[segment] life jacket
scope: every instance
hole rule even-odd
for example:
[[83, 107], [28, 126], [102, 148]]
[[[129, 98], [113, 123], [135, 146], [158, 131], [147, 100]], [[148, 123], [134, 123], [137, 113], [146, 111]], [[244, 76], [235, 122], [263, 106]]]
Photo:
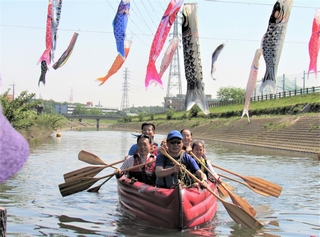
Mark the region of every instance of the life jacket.
[[[193, 181], [186, 172], [183, 178], [180, 171], [177, 177], [174, 173], [168, 176], [163, 177], [163, 187], [165, 188], [169, 188], [173, 186], [178, 183], [178, 179], [179, 180], [184, 184], [187, 186], [190, 186], [193, 182]], [[164, 162], [164, 169], [173, 167], [174, 165], [173, 161], [169, 160], [171, 159], [166, 158]], [[184, 152], [181, 152], [180, 157], [177, 159], [175, 160], [180, 163], [181, 163], [182, 159], [185, 154]]]
[[202, 162], [199, 162], [196, 160], [197, 163], [202, 172], [206, 174], [207, 178], [208, 177], [208, 173], [206, 169], [203, 167], [207, 167], [207, 160], [203, 157], [201, 157], [200, 160]]
[[[141, 182], [151, 185], [155, 185], [156, 176], [155, 175], [155, 162], [152, 163], [141, 167], [140, 167], [133, 169], [128, 172], [128, 178], [134, 178]], [[142, 164], [142, 162], [138, 154], [135, 154], [134, 157], [134, 166], [141, 164]], [[156, 157], [155, 156], [151, 154], [149, 157], [148, 156], [145, 163], [147, 163], [151, 161], [155, 161]]]

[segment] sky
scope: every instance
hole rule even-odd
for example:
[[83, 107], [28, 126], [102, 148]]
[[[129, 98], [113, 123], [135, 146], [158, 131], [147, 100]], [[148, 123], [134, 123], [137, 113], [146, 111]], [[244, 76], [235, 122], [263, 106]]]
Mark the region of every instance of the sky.
[[[127, 97], [130, 106], [162, 106], [167, 92], [169, 67], [162, 78], [164, 89], [152, 84], [147, 91], [144, 84], [151, 44], [161, 18], [170, 0], [132, 0], [127, 29], [127, 38], [132, 40], [131, 50], [121, 69], [101, 86], [95, 79], [106, 75], [117, 54], [112, 24], [119, 2], [118, 0], [63, 0], [55, 57], [56, 61], [67, 48], [74, 32], [79, 34], [75, 47], [69, 59], [64, 66], [56, 70], [52, 68], [52, 62], [46, 75], [46, 84], [38, 86], [38, 82], [40, 75], [40, 66], [37, 62], [45, 49], [46, 20], [48, 0], [27, 1], [0, 0], [0, 72], [2, 80], [0, 88], [0, 93], [5, 92], [8, 88], [15, 89], [15, 97], [25, 90], [31, 93], [36, 93], [36, 98], [51, 99], [60, 102], [71, 101], [81, 103], [91, 102], [95, 105], [99, 104], [105, 107], [120, 108], [123, 97], [124, 76], [124, 69], [128, 69], [128, 83], [129, 89]], [[232, 86], [246, 88], [252, 62], [256, 49], [260, 47], [261, 40], [267, 28], [269, 19], [275, 0], [236, 0], [232, 1], [224, 0], [194, 0], [198, 5], [198, 27], [205, 93], [216, 97], [216, 92], [222, 87]], [[302, 87], [304, 72], [308, 71], [309, 63], [308, 45], [311, 35], [311, 28], [316, 9], [320, 8], [320, 0], [294, 0], [278, 69], [277, 76], [284, 75]], [[211, 54], [222, 43], [226, 44], [217, 61], [216, 80], [211, 79]], [[186, 82], [183, 63], [182, 48], [180, 47], [180, 61], [182, 93], [186, 93]], [[320, 86], [318, 79], [312, 73], [305, 82], [305, 87]], [[262, 78], [265, 72], [265, 62], [261, 56], [258, 80]], [[158, 69], [164, 53], [169, 43], [168, 39], [156, 63]], [[173, 89], [169, 92], [174, 95], [178, 93], [177, 89]]]

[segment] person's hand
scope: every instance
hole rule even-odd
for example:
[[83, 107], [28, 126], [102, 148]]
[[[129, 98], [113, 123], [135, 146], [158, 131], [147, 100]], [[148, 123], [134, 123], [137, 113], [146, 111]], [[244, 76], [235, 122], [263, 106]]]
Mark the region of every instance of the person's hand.
[[122, 175], [122, 170], [119, 168], [118, 168], [114, 170], [114, 173], [117, 178], [120, 178]]
[[126, 155], [124, 158], [124, 160], [128, 159], [130, 156], [131, 155]]
[[180, 170], [180, 165], [176, 164], [175, 163], [173, 167], [174, 173], [178, 173]]
[[200, 190], [200, 184], [197, 182], [194, 183], [190, 186], [194, 188], [196, 188], [199, 192]]
[[201, 186], [206, 188], [207, 186], [208, 188], [208, 181], [209, 180], [205, 179], [201, 182]]

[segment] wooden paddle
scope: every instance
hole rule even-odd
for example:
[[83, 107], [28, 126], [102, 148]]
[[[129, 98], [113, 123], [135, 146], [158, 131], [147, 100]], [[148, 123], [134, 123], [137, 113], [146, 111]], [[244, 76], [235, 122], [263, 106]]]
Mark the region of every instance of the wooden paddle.
[[87, 192], [98, 192], [102, 185], [103, 185], [113, 177], [114, 176], [111, 176], [107, 178], [104, 182], [99, 185], [94, 187], [87, 190]]
[[[89, 188], [95, 183], [99, 180], [109, 177], [114, 175], [114, 173], [107, 175], [97, 178], [88, 178], [86, 177], [78, 179], [75, 179], [71, 181], [60, 184], [59, 187], [60, 192], [63, 197], [79, 192], [83, 191]], [[155, 161], [150, 161], [150, 162], [134, 166], [127, 169], [122, 170], [122, 172], [126, 172], [131, 170], [142, 166], [147, 165], [154, 162]]]
[[280, 194], [282, 190], [282, 187], [274, 183], [268, 181], [261, 178], [250, 176], [244, 176], [240, 175], [228, 170], [218, 166], [212, 164], [212, 166], [219, 169], [234, 175], [241, 178], [242, 179], [246, 182], [252, 187], [253, 187], [258, 190], [268, 194], [275, 197], [279, 197]]
[[115, 165], [123, 162], [125, 160], [121, 160], [110, 164], [109, 164], [102, 166], [89, 166], [73, 171], [70, 172], [63, 175], [64, 177], [65, 182], [68, 182], [72, 180], [81, 178], [86, 177], [93, 177], [104, 169], [108, 167], [117, 168], [112, 165]]
[[214, 178], [218, 184], [218, 188], [220, 186], [222, 186], [225, 191], [228, 192], [229, 195], [231, 199], [234, 204], [239, 206], [240, 207], [252, 216], [254, 217], [256, 214], [256, 210], [244, 199], [239, 196], [238, 196], [230, 191], [226, 187], [223, 183], [218, 181], [213, 174], [211, 170], [204, 165], [201, 161], [194, 153], [190, 151], [191, 156], [207, 170]]
[[100, 158], [94, 154], [84, 150], [81, 150], [78, 155], [78, 159], [87, 163], [94, 165], [109, 165], [105, 162]]
[[240, 181], [236, 179], [234, 179], [228, 176], [221, 174], [217, 174], [220, 176], [236, 182], [237, 182], [246, 186], [253, 191], [263, 196], [267, 197], [271, 196], [269, 194], [259, 190], [254, 187], [252, 187], [248, 184], [245, 182]]
[[172, 162], [180, 166], [180, 167], [185, 172], [196, 181], [203, 184], [203, 186], [223, 204], [231, 218], [238, 224], [240, 224], [249, 228], [260, 228], [264, 226], [257, 220], [240, 207], [231, 203], [227, 202], [218, 196], [215, 192], [210, 189], [207, 184], [202, 182], [194, 175], [188, 170], [182, 166], [181, 167], [180, 163], [170, 156], [165, 149], [161, 147], [160, 150], [161, 154], [162, 154], [171, 160]]

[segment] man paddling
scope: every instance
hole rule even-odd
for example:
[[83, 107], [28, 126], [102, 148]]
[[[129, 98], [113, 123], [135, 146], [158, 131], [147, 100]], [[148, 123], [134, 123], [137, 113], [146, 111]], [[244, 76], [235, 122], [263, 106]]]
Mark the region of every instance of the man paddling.
[[172, 130], [167, 136], [167, 143], [168, 153], [176, 160], [181, 164], [179, 165], [175, 164], [169, 159], [165, 155], [161, 154], [158, 155], [156, 161], [156, 178], [157, 176], [156, 183], [157, 187], [166, 188], [170, 188], [176, 184], [179, 179], [187, 185], [191, 185], [193, 181], [191, 179], [187, 179], [188, 175], [186, 174], [183, 175], [179, 166], [183, 165], [190, 171], [198, 177], [200, 181], [204, 181], [207, 182], [207, 178], [205, 174], [201, 171], [199, 167], [193, 158], [182, 150], [183, 145], [182, 140], [182, 136], [180, 132], [176, 130]]
[[[132, 156], [126, 159], [120, 168], [116, 169], [114, 172], [117, 178], [120, 178], [123, 174], [122, 170], [124, 170], [140, 164], [148, 163], [148, 162], [156, 160], [156, 157], [151, 153], [152, 141], [150, 136], [142, 134], [137, 137], [137, 142], [138, 152]], [[155, 185], [155, 162], [132, 170], [127, 173], [127, 178], [134, 178], [141, 182], [151, 185]]]

